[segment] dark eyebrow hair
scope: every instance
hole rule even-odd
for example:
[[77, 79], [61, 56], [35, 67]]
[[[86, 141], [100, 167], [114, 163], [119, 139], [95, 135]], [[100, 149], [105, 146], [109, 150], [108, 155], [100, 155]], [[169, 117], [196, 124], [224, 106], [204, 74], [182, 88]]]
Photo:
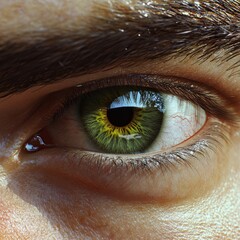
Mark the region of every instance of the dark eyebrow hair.
[[[225, 61], [240, 55], [240, 5], [237, 1], [225, 0], [213, 1], [214, 0], [193, 3], [185, 1], [162, 1], [162, 3], [154, 3], [150, 1], [142, 1], [134, 6], [115, 2], [110, 10], [108, 5], [96, 5], [92, 13], [97, 12], [96, 16], [91, 18], [90, 23], [85, 31], [77, 30], [53, 31], [45, 32], [38, 31], [28, 33], [27, 38], [11, 39], [0, 44], [0, 91], [6, 95], [23, 91], [31, 87], [53, 83], [71, 77], [95, 72], [121, 64], [136, 64], [142, 61], [171, 57], [199, 55], [199, 60], [204, 61], [220, 50], [225, 50], [226, 54], [220, 59], [214, 59], [218, 61]], [[240, 63], [236, 62], [233, 67], [239, 67]]]

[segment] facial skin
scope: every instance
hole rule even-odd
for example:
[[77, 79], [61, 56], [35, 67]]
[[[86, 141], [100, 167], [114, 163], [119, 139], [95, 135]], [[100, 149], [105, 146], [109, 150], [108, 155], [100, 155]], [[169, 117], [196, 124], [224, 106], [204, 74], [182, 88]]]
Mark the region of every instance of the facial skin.
[[[225, 1], [227, 10], [221, 9], [223, 1], [208, 1], [214, 13], [206, 14], [203, 10], [207, 1], [195, 1], [195, 7], [202, 6], [198, 16], [191, 14], [190, 6], [182, 1], [162, 1], [111, 1], [73, 0], [69, 1], [47, 0], [37, 1], [1, 0], [0, 7], [0, 62], [0, 88], [1, 92], [0, 111], [0, 239], [174, 239], [238, 239], [240, 235], [240, 149], [240, 81], [239, 16], [238, 1]], [[67, 122], [47, 120], [45, 116], [51, 116], [59, 102], [76, 85], [89, 83], [94, 80], [103, 82], [116, 76], [129, 76], [129, 74], [155, 76], [154, 81], [165, 81], [173, 83], [171, 89], [179, 82], [187, 82], [187, 86], [201, 86], [200, 93], [210, 91], [215, 97], [217, 103], [208, 116], [210, 120], [203, 130], [180, 145], [183, 148], [203, 139], [213, 147], [204, 154], [194, 152], [189, 164], [179, 164], [170, 170], [158, 168], [146, 175], [125, 170], [109, 171], [113, 168], [93, 166], [94, 161], [74, 161], [82, 154], [77, 147], [69, 150], [72, 136], [67, 134]], [[24, 150], [25, 143], [35, 134], [47, 128], [58, 147], [44, 149], [30, 154]], [[182, 23], [187, 18], [189, 23], [165, 28], [163, 22], [167, 14], [173, 19], [175, 13], [162, 11], [161, 7], [168, 10], [175, 5]], [[149, 36], [138, 26], [144, 23], [149, 30], [152, 23], [156, 24], [157, 32], [152, 28]], [[141, 34], [142, 39], [134, 41], [134, 34]], [[54, 138], [60, 129], [64, 129], [59, 138]], [[145, 45], [146, 38], [149, 42], [154, 34], [156, 39]], [[141, 19], [139, 14], [146, 15], [147, 21]], [[177, 150], [175, 145], [166, 152]], [[93, 35], [91, 39], [88, 33], [105, 33]], [[101, 39], [100, 44], [94, 44], [96, 39]], [[216, 108], [225, 109], [217, 114]], [[116, 35], [119, 31], [129, 35]], [[217, 19], [211, 16], [220, 12]], [[107, 20], [112, 19], [110, 28]], [[188, 34], [186, 26], [191, 26]], [[208, 135], [215, 139], [212, 143]], [[176, 33], [172, 37], [170, 30]], [[171, 48], [176, 45], [176, 52]], [[134, 162], [140, 156], [135, 156]], [[109, 84], [116, 84], [111, 80]], [[195, 99], [196, 104], [201, 102]], [[175, 92], [179, 94], [179, 88]]]

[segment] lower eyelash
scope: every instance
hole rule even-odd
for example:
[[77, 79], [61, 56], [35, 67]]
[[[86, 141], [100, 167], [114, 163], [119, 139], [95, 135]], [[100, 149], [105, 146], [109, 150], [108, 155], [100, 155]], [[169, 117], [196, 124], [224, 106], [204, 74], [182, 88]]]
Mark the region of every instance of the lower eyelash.
[[[71, 148], [50, 148], [37, 152], [33, 155], [24, 155], [21, 165], [25, 167], [33, 167], [39, 169], [46, 169], [51, 172], [53, 169], [53, 173], [60, 172], [67, 176], [69, 175], [81, 183], [93, 187], [95, 190], [102, 187], [107, 190], [111, 189], [121, 193], [122, 189], [134, 188], [138, 193], [138, 184], [146, 182], [147, 189], [150, 187], [155, 188], [157, 181], [162, 181], [163, 185], [170, 184], [175, 184], [177, 178], [182, 179], [189, 175], [204, 178], [203, 174], [208, 168], [212, 169], [221, 164], [217, 157], [225, 153], [221, 150], [225, 150], [230, 140], [230, 127], [221, 122], [216, 119], [212, 119], [210, 123], [196, 137], [192, 139], [192, 143], [185, 147], [179, 147], [170, 152], [166, 152], [153, 154], [129, 155], [124, 155], [104, 154]], [[187, 181], [191, 181], [192, 177], [187, 177]], [[172, 176], [175, 180], [171, 180]], [[143, 187], [143, 193], [145, 188]]]
[[167, 152], [156, 154], [151, 156], [147, 156], [147, 154], [141, 154], [142, 156], [129, 157], [122, 155], [111, 155], [92, 153], [88, 153], [83, 157], [81, 157], [82, 161], [86, 156], [88, 162], [92, 162], [89, 164], [97, 166], [100, 175], [103, 171], [106, 174], [122, 174], [120, 173], [128, 174], [132, 177], [134, 173], [138, 175], [145, 174], [151, 174], [157, 170], [158, 171], [160, 170], [163, 174], [170, 171], [178, 165], [181, 164], [185, 165], [193, 169], [192, 159], [198, 161], [199, 158], [203, 159], [206, 161], [212, 161], [208, 155], [208, 151], [212, 151], [216, 153], [221, 149], [223, 149], [223, 145], [229, 143], [229, 139], [227, 135], [225, 127], [222, 123], [217, 122], [215, 123], [211, 123], [207, 130], [202, 134], [202, 139], [186, 147], [180, 147], [175, 150], [171, 152]]

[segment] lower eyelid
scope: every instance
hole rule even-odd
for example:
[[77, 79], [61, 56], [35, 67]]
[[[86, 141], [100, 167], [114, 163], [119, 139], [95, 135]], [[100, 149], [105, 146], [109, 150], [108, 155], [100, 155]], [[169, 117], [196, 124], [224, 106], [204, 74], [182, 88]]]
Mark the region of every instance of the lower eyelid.
[[161, 153], [138, 158], [134, 157], [130, 158], [117, 156], [78, 151], [74, 149], [47, 149], [39, 152], [32, 155], [22, 156], [23, 161], [23, 165], [34, 165], [35, 167], [51, 169], [60, 173], [66, 174], [71, 178], [78, 179], [80, 184], [84, 183], [90, 187], [109, 194], [132, 199], [167, 201], [183, 199], [190, 194], [197, 195], [201, 192], [206, 191], [205, 187], [210, 185], [204, 181], [211, 179], [212, 185], [215, 180], [219, 178], [218, 173], [223, 172], [216, 169], [220, 166], [218, 156], [222, 156], [219, 152], [226, 147], [228, 136], [228, 129], [222, 124], [218, 122], [212, 122], [202, 133], [198, 140], [195, 139], [193, 144], [189, 146], [179, 148], [169, 153]]

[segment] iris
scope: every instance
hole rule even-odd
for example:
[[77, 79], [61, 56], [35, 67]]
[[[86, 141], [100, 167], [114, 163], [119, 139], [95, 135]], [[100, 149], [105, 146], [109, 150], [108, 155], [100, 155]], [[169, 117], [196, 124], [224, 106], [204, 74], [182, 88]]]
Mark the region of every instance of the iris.
[[164, 104], [164, 99], [161, 93], [149, 88], [124, 86], [119, 87], [115, 86], [97, 90], [82, 95], [77, 109], [80, 121], [92, 141], [98, 148], [107, 153], [124, 154], [140, 153], [145, 151], [154, 141], [159, 134], [163, 121], [164, 113], [165, 109]]

